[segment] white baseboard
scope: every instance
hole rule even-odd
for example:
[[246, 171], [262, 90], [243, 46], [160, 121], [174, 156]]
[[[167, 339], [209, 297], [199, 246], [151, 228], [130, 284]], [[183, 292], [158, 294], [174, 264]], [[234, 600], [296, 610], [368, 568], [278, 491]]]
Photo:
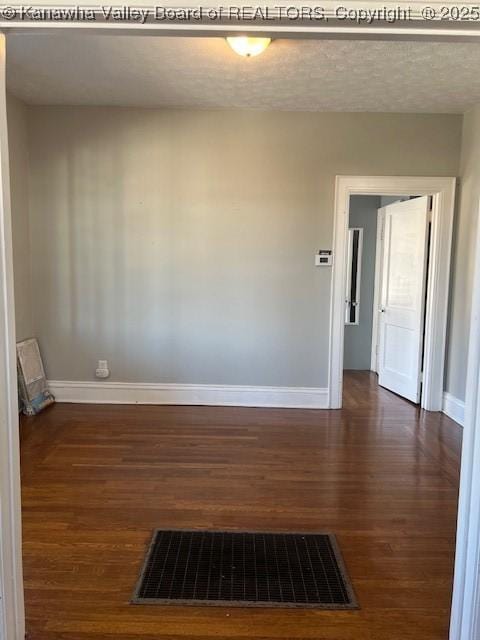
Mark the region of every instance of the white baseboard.
[[463, 427], [464, 425], [465, 403], [454, 396], [447, 392], [444, 392], [443, 399], [443, 412], [448, 416], [459, 424]]
[[284, 387], [272, 387], [216, 385], [125, 383], [118, 382], [48, 381], [49, 387], [58, 402], [112, 404], [202, 405], [292, 408], [328, 409], [328, 388]]

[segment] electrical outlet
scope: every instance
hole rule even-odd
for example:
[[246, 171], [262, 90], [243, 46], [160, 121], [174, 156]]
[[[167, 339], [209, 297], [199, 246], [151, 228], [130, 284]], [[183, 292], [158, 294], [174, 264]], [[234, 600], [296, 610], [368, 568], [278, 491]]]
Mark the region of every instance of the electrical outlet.
[[96, 368], [95, 374], [97, 378], [107, 378], [110, 376], [110, 372], [108, 366], [108, 361], [106, 360], [99, 360], [98, 363], [97, 370]]

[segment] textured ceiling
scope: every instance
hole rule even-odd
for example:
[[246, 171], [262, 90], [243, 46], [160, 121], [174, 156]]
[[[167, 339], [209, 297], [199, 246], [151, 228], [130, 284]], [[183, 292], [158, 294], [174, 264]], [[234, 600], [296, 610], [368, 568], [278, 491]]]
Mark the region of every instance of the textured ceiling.
[[232, 52], [222, 38], [195, 38], [16, 34], [8, 36], [8, 85], [12, 92], [29, 103], [46, 104], [146, 106], [213, 108], [238, 108], [327, 111], [444, 112], [459, 113], [480, 102], [480, 43], [454, 43], [299, 40], [277, 40], [258, 58], [244, 59]]

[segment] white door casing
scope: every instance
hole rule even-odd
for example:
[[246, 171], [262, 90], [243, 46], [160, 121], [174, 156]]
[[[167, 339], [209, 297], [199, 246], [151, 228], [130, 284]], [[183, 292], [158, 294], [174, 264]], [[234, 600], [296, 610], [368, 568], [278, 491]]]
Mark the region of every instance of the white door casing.
[[[0, 430], [5, 428], [14, 434], [18, 421], [11, 409], [15, 403], [15, 386], [12, 376], [12, 351], [11, 346], [14, 342], [14, 335], [6, 333], [13, 325], [13, 289], [11, 285], [11, 243], [9, 236], [9, 216], [5, 217], [5, 207], [0, 203], [0, 335], [6, 335], [6, 339], [0, 341], [0, 384]], [[453, 214], [454, 180], [446, 178], [431, 178], [432, 188], [426, 191], [408, 187], [405, 191], [400, 191], [398, 185], [390, 189], [393, 179], [390, 180], [388, 189], [382, 188], [381, 193], [439, 193], [438, 204], [438, 213], [446, 213], [441, 222], [443, 230], [438, 236], [438, 245], [434, 250], [441, 256], [449, 255], [449, 236], [447, 232], [451, 223], [450, 210]], [[413, 37], [419, 35], [430, 40], [434, 34], [439, 38], [465, 38], [466, 34], [477, 40], [480, 36], [480, 30], [461, 31], [456, 27], [448, 32], [444, 25], [427, 29], [423, 25], [410, 22], [406, 25], [386, 25], [382, 31], [383, 37], [393, 40], [404, 35], [407, 30], [412, 32]], [[9, 553], [6, 537], [3, 533], [5, 527], [13, 530], [12, 520], [16, 520], [18, 512], [16, 504], [18, 500], [15, 484], [10, 481], [14, 476], [14, 470], [11, 469], [9, 486], [0, 486], [1, 501], [8, 495], [12, 509], [3, 513], [4, 517], [1, 523], [0, 547], [4, 559], [17, 554], [20, 531], [16, 530], [16, 539], [10, 539], [11, 544]], [[330, 406], [334, 407], [341, 399], [341, 366], [343, 355], [342, 347], [337, 346], [343, 342], [343, 327], [331, 334], [331, 343], [338, 345], [331, 349], [330, 384], [331, 401]], [[122, 24], [99, 24], [79, 23], [55, 24], [51, 32], [67, 29], [83, 30], [96, 28], [98, 32], [107, 35], [122, 33]], [[433, 351], [443, 330], [443, 306], [432, 303], [434, 314], [432, 322], [432, 349]], [[448, 263], [444, 263], [439, 270], [437, 283], [432, 283], [432, 289], [448, 287]], [[342, 286], [340, 297], [332, 307], [332, 324], [336, 319], [336, 314], [340, 308], [340, 317], [343, 317], [344, 291], [341, 277]], [[159, 23], [158, 29], [183, 35], [186, 30], [184, 26]], [[2, 465], [8, 456], [13, 462], [14, 468], [16, 455], [15, 442], [9, 442], [14, 452], [0, 451]], [[380, 193], [373, 183], [366, 184], [363, 179], [363, 187], [359, 184], [357, 193]], [[39, 22], [27, 24], [18, 22], [16, 26], [23, 30], [45, 29], [45, 25]], [[229, 32], [225, 27], [215, 25], [217, 29], [214, 35], [224, 35]], [[438, 363], [434, 363], [436, 371], [433, 377], [437, 379], [444, 373]], [[22, 624], [19, 620], [16, 635], [7, 638], [22, 638]], [[242, 23], [237, 27], [229, 27], [237, 30], [254, 31]], [[343, 273], [343, 266], [335, 275], [333, 279], [334, 285]], [[130, 33], [140, 32], [140, 25], [130, 26]], [[436, 405], [435, 389], [432, 389], [432, 406]], [[444, 353], [440, 351], [436, 359], [442, 362]], [[4, 140], [5, 124], [2, 120], [2, 140]], [[4, 104], [0, 104], [1, 116], [3, 121]], [[5, 146], [2, 142], [2, 161], [5, 156]], [[322, 29], [310, 29], [311, 33], [319, 33]], [[1, 174], [0, 181], [5, 185], [5, 175]], [[4, 93], [4, 76], [2, 71], [2, 91]], [[351, 193], [355, 193], [355, 186], [350, 185]], [[3, 600], [0, 604], [0, 609], [6, 608]], [[3, 22], [5, 29], [13, 25]], [[4, 38], [0, 49], [4, 52]], [[4, 59], [0, 63], [4, 70]], [[358, 32], [366, 30], [357, 27]], [[0, 509], [5, 507], [2, 501]], [[461, 640], [468, 640], [465, 635]], [[143, 33], [149, 31], [144, 28]], [[301, 26], [298, 31], [305, 28]]]
[[463, 432], [456, 552], [455, 561], [455, 570], [450, 631], [449, 640], [478, 640], [480, 636], [480, 330], [480, 216], [477, 225], [477, 234], [472, 306], [468, 355], [465, 408], [465, 422]]
[[[337, 191], [336, 212], [348, 212], [348, 196], [355, 193], [382, 193], [394, 195], [401, 193], [438, 193], [436, 200], [437, 212], [442, 218], [440, 222], [441, 230], [433, 240], [432, 256], [448, 257], [435, 275], [435, 282], [428, 286], [433, 290], [448, 288], [448, 277], [450, 246], [450, 230], [453, 217], [454, 180], [447, 178], [431, 178], [432, 188], [427, 191], [409, 188], [416, 178], [405, 178], [411, 184], [404, 192], [398, 189], [401, 179], [397, 179], [397, 186], [391, 187], [396, 178], [386, 178], [381, 191], [375, 189], [381, 179], [341, 177], [346, 180]], [[194, 29], [200, 35], [223, 36], [235, 31], [254, 33], [258, 29], [266, 36], [265, 25], [253, 24], [224, 25], [214, 24], [207, 29], [203, 24], [195, 25], [175, 24], [167, 21], [158, 23], [153, 27], [136, 23], [127, 27], [120, 22], [105, 23], [100, 20], [94, 23], [69, 21], [61, 24], [57, 22], [50, 28], [41, 21], [21, 22], [3, 21], [1, 26], [5, 31], [12, 27], [27, 31], [40, 30], [46, 34], [65, 31], [93, 31], [106, 36], [118, 34], [159, 33], [163, 31], [168, 35], [189, 35]], [[470, 23], [461, 24], [457, 21], [452, 24], [441, 22], [433, 24], [422, 19], [421, 10], [424, 3], [420, 2], [413, 10], [413, 19], [388, 25], [381, 21], [380, 28], [376, 27], [376, 35], [388, 40], [414, 39], [464, 41], [469, 38], [475, 40], [480, 39], [480, 29], [471, 27]], [[13, 322], [13, 289], [8, 283], [8, 272], [11, 268], [11, 243], [8, 234], [9, 220], [5, 220], [4, 209], [0, 203], [0, 336]], [[13, 431], [18, 421], [9, 409], [16, 402], [14, 385], [11, 379], [4, 379], [4, 374], [11, 370], [11, 351], [7, 344], [14, 344], [14, 335], [7, 336], [6, 341], [0, 340], [0, 427]], [[330, 364], [329, 379], [330, 407], [335, 408], [341, 406], [343, 348], [343, 327], [339, 326], [335, 331], [330, 330]], [[317, 23], [311, 28], [305, 27], [303, 23], [290, 21], [287, 28], [283, 27], [283, 36], [289, 31], [299, 37], [308, 30], [309, 35], [346, 38], [365, 37], [365, 29], [362, 25], [353, 27], [349, 24], [339, 26], [333, 21]], [[447, 298], [444, 305], [431, 302], [432, 310], [427, 303], [427, 324], [431, 333], [430, 348], [433, 354], [441, 339], [446, 318], [443, 313]], [[338, 317], [343, 319], [344, 297], [343, 264], [334, 270], [332, 290], [331, 327], [338, 325]], [[443, 377], [443, 364], [444, 352], [441, 348], [432, 359], [432, 386], [423, 397], [429, 409], [434, 410], [441, 406], [437, 391], [438, 380]], [[14, 507], [12, 511], [4, 514], [0, 529], [0, 545], [3, 557], [15, 556], [18, 547], [19, 531], [16, 540], [11, 540], [10, 551], [5, 536], [1, 535], [4, 527], [10, 528], [18, 510]], [[466, 474], [472, 470], [469, 441], [465, 438], [463, 450], [465, 459], [462, 465], [462, 474], [465, 470], [464, 495], [472, 478]], [[341, 247], [335, 256], [343, 258], [342, 222], [336, 215], [335, 248]], [[480, 637], [479, 633], [462, 636], [457, 625], [452, 624], [451, 640], [473, 640]], [[9, 494], [13, 506], [18, 498], [15, 488], [10, 482], [9, 486], [0, 486], [0, 499]], [[456, 621], [461, 606], [459, 597], [454, 600], [452, 623]], [[463, 595], [464, 580], [458, 579], [455, 593]], [[22, 622], [18, 621], [17, 634], [7, 638], [23, 638]], [[366, 2], [366, 8], [381, 9], [380, 2]], [[0, 450], [0, 462], [4, 464], [8, 452]], [[411, 4], [403, 1], [398, 4], [408, 12]], [[468, 509], [461, 509], [460, 517], [463, 524]], [[462, 538], [458, 543], [463, 550], [466, 541]], [[0, 600], [0, 615], [5, 606], [5, 602]], [[45, 4], [38, 0], [34, 0], [33, 5], [38, 6]], [[346, 5], [354, 7], [355, 1], [349, 0]], [[2, 71], [1, 84], [4, 92], [4, 75]], [[1, 116], [3, 120], [4, 105], [0, 104]], [[329, 10], [333, 10], [333, 2], [328, 0]], [[6, 130], [2, 122], [2, 141]], [[454, 3], [446, 2], [447, 6], [457, 8]], [[338, 295], [338, 284], [343, 288]], [[1, 47], [4, 53], [4, 42], [3, 37]], [[439, 0], [434, 0], [433, 4], [440, 4]], [[0, 63], [4, 70], [4, 58]], [[433, 312], [430, 323], [428, 315]], [[5, 181], [2, 174], [0, 184]], [[480, 455], [475, 458], [480, 463]]]
[[336, 409], [342, 407], [345, 293], [346, 251], [350, 199], [351, 195], [420, 196], [433, 194], [431, 238], [429, 256], [429, 273], [425, 318], [424, 370], [421, 407], [430, 411], [441, 411], [443, 403], [443, 391], [451, 252], [456, 179], [441, 177], [371, 176], [337, 176], [335, 194], [335, 212], [333, 246], [333, 266], [330, 316], [329, 383], [329, 408]]
[[378, 368], [380, 385], [416, 403], [420, 400], [423, 339], [428, 232], [429, 196], [418, 198], [385, 206], [386, 213], [383, 248], [382, 287], [379, 318], [380, 330]]
[[16, 374], [15, 333], [10, 197], [8, 140], [6, 112], [5, 56], [5, 36], [0, 33], [0, 640], [20, 640], [25, 638], [21, 546], [20, 475], [19, 454], [18, 413]]

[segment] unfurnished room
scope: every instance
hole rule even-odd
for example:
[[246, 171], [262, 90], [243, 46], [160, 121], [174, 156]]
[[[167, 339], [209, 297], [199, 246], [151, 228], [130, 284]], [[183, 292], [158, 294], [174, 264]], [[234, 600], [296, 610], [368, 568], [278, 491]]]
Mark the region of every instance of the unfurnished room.
[[421, 17], [403, 25], [382, 20], [362, 25], [366, 38], [340, 19], [322, 27], [304, 15], [298, 24], [280, 14], [270, 26], [258, 15], [243, 31], [190, 16], [154, 22], [125, 13], [120, 30], [105, 15], [97, 25], [23, 15], [14, 6], [10, 16], [1, 8], [1, 173], [1, 435], [0, 640], [62, 640], [153, 639], [478, 640], [480, 631], [479, 579], [480, 343], [480, 237], [477, 227], [480, 187], [480, 46], [473, 23], [431, 22], [428, 38]]

